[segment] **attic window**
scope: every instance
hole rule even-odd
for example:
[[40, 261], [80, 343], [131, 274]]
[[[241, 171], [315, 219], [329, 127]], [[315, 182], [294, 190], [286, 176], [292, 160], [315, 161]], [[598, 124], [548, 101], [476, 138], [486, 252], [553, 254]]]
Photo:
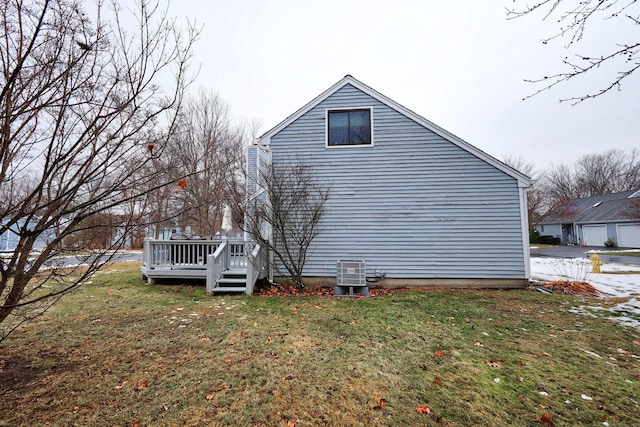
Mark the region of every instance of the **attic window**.
[[603, 201], [599, 201], [591, 206], [593, 207], [591, 208], [595, 208], [599, 206], [603, 203]]
[[372, 108], [360, 108], [358, 109], [343, 109], [327, 110], [327, 147], [333, 147], [361, 145], [372, 146]]

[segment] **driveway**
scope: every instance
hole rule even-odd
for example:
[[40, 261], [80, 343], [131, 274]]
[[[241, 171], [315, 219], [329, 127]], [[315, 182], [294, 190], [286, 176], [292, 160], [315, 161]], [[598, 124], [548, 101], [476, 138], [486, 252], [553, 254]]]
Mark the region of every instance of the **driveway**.
[[[585, 247], [574, 245], [572, 246], [563, 246], [541, 247], [532, 246], [530, 252], [532, 257], [573, 258], [590, 258], [591, 253], [585, 252]], [[640, 265], [640, 257], [615, 255], [608, 255], [605, 253], [598, 253], [603, 262], [610, 262]], [[586, 251], [611, 251], [611, 248], [601, 247], [589, 247]]]

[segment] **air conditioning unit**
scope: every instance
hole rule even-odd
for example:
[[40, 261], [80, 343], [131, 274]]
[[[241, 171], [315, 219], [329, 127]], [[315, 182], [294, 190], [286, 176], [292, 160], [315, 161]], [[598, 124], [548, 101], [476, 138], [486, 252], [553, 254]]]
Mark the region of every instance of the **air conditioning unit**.
[[354, 296], [354, 294], [359, 295], [368, 296], [368, 289], [366, 279], [365, 260], [337, 260], [337, 267], [335, 296]]

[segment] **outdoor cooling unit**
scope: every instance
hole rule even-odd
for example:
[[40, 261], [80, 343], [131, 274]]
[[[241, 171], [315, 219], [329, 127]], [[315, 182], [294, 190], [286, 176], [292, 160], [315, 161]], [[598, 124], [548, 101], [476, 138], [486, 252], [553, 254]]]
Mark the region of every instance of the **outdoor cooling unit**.
[[334, 296], [351, 296], [358, 295], [369, 296], [366, 278], [365, 260], [338, 260], [337, 263], [336, 286]]

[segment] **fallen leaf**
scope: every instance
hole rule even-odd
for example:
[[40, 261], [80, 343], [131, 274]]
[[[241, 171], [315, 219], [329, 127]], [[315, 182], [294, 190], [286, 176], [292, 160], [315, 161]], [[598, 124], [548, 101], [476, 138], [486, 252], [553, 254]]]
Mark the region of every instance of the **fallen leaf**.
[[446, 352], [442, 350], [438, 350], [434, 352], [434, 355], [438, 357], [442, 357], [445, 353]]
[[482, 344], [483, 343], [478, 342], [474, 343], [474, 346], [479, 347], [484, 347], [484, 345]]
[[436, 377], [433, 382], [436, 386], [440, 386], [442, 384], [442, 380]]
[[499, 361], [488, 361], [487, 360], [486, 365], [490, 367], [497, 368], [501, 367], [501, 362]]
[[633, 343], [634, 345], [639, 346], [640, 346], [640, 340], [634, 340]]
[[387, 403], [386, 399], [382, 398], [380, 398], [376, 396], [375, 399], [375, 400], [377, 404], [373, 409], [377, 411], [379, 411], [383, 409], [387, 404]]
[[111, 294], [114, 292], [110, 289], [108, 289], [107, 291], [106, 289], [106, 294], [110, 295]]
[[149, 385], [149, 381], [147, 380], [143, 380], [135, 387], [135, 391], [139, 391], [145, 388]]
[[226, 361], [225, 359], [225, 363], [230, 366], [233, 363], [231, 359], [227, 359]]
[[517, 380], [520, 382], [523, 382], [524, 380], [525, 379], [521, 376], [517, 376]]
[[126, 385], [128, 381], [124, 381], [124, 382], [119, 385], [118, 385], [114, 387], [116, 390], [120, 390], [121, 389]]
[[289, 426], [287, 427], [295, 427], [296, 423], [295, 421], [288, 421], [287, 425]]
[[540, 421], [543, 426], [548, 427], [555, 427], [555, 425], [551, 420], [552, 415], [550, 413], [546, 413], [542, 415]]
[[209, 392], [205, 398], [206, 400], [210, 400], [215, 396], [215, 392], [214, 391], [210, 391], [212, 392]]
[[421, 405], [423, 406], [417, 406], [416, 408], [416, 412], [421, 415], [427, 414], [431, 414], [431, 410], [425, 405]]
[[566, 395], [572, 395], [572, 391], [571, 391], [567, 389], [562, 389], [561, 392]]

